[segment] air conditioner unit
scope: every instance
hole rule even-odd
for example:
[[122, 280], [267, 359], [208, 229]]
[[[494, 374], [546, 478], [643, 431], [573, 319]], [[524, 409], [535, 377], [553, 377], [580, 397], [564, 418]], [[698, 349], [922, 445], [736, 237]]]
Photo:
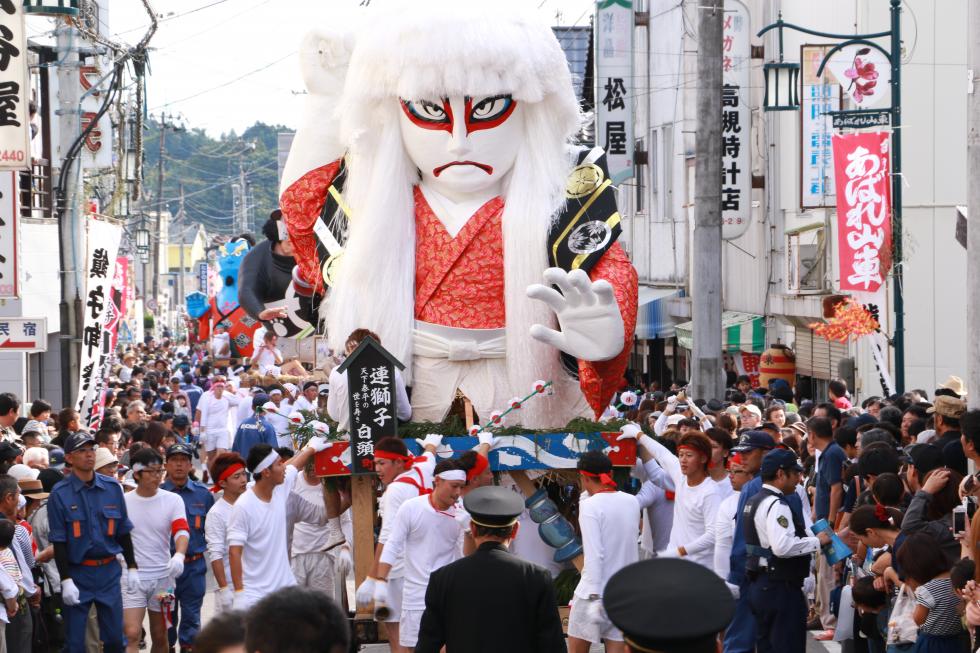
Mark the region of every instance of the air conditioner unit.
[[802, 243], [799, 233], [788, 235], [787, 250], [787, 291], [792, 294], [818, 294], [826, 291], [826, 265], [825, 248], [821, 246], [822, 239], [818, 235], [816, 243]]

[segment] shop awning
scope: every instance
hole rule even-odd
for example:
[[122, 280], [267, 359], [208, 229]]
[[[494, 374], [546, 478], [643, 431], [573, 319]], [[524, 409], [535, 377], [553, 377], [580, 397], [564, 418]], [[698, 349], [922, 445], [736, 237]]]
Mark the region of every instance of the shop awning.
[[649, 286], [640, 286], [638, 296], [638, 309], [635, 336], [639, 339], [669, 338], [675, 336], [675, 326], [668, 313], [667, 304], [670, 298], [682, 296], [684, 290], [677, 288], [661, 288]]
[[[722, 346], [725, 351], [742, 351], [752, 353], [762, 353], [765, 349], [765, 321], [762, 316], [731, 311], [724, 311], [722, 317]], [[693, 349], [693, 321], [677, 325], [676, 330], [679, 346], [688, 349]]]

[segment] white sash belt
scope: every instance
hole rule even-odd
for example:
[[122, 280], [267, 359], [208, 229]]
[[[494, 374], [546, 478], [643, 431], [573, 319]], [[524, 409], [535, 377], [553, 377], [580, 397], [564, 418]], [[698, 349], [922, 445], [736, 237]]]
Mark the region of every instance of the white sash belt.
[[445, 358], [452, 361], [463, 361], [505, 357], [506, 351], [505, 329], [468, 329], [451, 327], [416, 321], [413, 336], [414, 355], [433, 358]]

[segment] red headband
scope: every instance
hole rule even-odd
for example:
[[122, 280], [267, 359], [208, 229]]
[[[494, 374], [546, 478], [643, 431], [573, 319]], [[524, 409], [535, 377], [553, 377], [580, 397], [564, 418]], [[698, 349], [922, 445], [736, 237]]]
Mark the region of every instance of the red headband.
[[414, 462], [422, 460], [423, 457], [415, 457], [410, 455], [406, 456], [392, 452], [381, 450], [375, 450], [374, 454], [374, 458], [379, 458], [397, 461], [399, 460], [405, 462], [406, 469], [411, 468]]
[[244, 465], [236, 462], [224, 470], [216, 481], [211, 489], [211, 492], [216, 493], [220, 491], [220, 482], [226, 480], [236, 473], [237, 471], [245, 469]]
[[584, 476], [598, 479], [602, 485], [616, 488], [617, 486], [610, 474], [604, 473], [597, 474], [583, 470], [579, 470], [579, 473]]
[[477, 453], [475, 462], [473, 467], [466, 472], [467, 482], [471, 481], [489, 467], [489, 462], [487, 458], [481, 454]]

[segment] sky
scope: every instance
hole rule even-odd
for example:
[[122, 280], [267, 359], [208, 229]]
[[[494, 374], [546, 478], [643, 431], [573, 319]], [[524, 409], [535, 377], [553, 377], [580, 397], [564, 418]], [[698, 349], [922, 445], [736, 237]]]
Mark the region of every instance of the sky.
[[[297, 52], [302, 35], [318, 26], [331, 26], [358, 10], [363, 0], [149, 0], [162, 21], [151, 42], [150, 73], [147, 84], [147, 104], [151, 115], [173, 114], [188, 127], [205, 129], [212, 137], [235, 130], [238, 134], [257, 121], [296, 127], [302, 111], [304, 86], [300, 75]], [[109, 0], [109, 30], [114, 40], [136, 44], [150, 23], [141, 0]], [[543, 18], [557, 25], [588, 24], [594, 0], [520, 0], [537, 6]], [[50, 22], [32, 17], [27, 33], [33, 36], [50, 28]], [[373, 0], [377, 5], [387, 0]]]

